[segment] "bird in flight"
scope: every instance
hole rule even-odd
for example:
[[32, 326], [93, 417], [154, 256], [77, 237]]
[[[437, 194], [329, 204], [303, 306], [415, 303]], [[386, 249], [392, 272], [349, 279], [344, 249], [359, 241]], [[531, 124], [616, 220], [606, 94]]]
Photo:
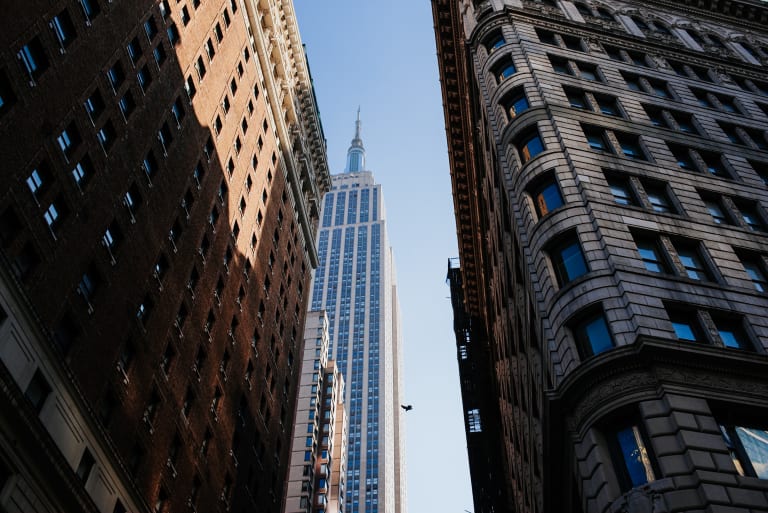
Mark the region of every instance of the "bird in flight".
[[409, 404], [410, 405], [401, 405], [401, 409], [402, 407], [406, 412], [412, 410], [413, 408], [413, 406]]

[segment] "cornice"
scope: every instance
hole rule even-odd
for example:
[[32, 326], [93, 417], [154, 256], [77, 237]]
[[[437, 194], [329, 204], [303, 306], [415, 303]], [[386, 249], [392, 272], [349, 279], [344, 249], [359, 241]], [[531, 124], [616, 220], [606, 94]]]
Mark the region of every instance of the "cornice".
[[432, 0], [433, 15], [446, 129], [456, 222], [465, 300], [467, 309], [472, 315], [481, 316], [484, 311], [482, 265], [482, 243], [479, 220], [474, 143], [469, 74], [467, 68], [467, 55], [458, 3], [450, 0]]
[[605, 352], [583, 363], [553, 390], [547, 393], [551, 411], [562, 420], [568, 419], [568, 427], [573, 432], [583, 431], [599, 414], [615, 409], [641, 397], [648, 398], [657, 396], [660, 389], [696, 396], [750, 404], [768, 407], [768, 383], [764, 380], [768, 370], [768, 356], [757, 353], [668, 340], [642, 337], [634, 344]]

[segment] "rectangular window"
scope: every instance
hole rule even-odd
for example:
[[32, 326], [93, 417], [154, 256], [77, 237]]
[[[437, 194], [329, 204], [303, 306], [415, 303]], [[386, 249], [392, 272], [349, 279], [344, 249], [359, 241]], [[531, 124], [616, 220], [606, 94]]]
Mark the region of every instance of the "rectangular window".
[[634, 193], [628, 180], [615, 176], [607, 177], [607, 180], [610, 190], [615, 202], [620, 205], [631, 206], [637, 206], [638, 202]]
[[18, 53], [18, 57], [26, 71], [32, 80], [36, 80], [49, 68], [49, 61], [44, 48], [38, 36], [36, 36], [22, 47]]
[[17, 97], [14, 92], [5, 70], [0, 69], [0, 116], [6, 113], [17, 101]]
[[549, 252], [550, 256], [558, 283], [561, 287], [588, 272], [587, 265], [583, 255], [579, 241], [574, 233], [563, 239], [553, 246]]
[[125, 76], [121, 61], [116, 61], [109, 69], [106, 74], [109, 82], [113, 90], [116, 91], [125, 80]]
[[727, 348], [739, 349], [749, 351], [755, 351], [741, 320], [733, 319], [733, 316], [725, 317], [720, 317], [713, 315], [713, 319], [721, 342]]
[[76, 37], [76, 31], [68, 11], [65, 9], [51, 19], [50, 25], [61, 47], [62, 48], [66, 48], [73, 42]]
[[766, 271], [766, 265], [764, 259], [761, 255], [740, 255], [740, 259], [743, 266], [748, 277], [751, 281], [756, 291], [761, 292], [768, 292], [768, 274]]
[[655, 480], [655, 476], [648, 444], [640, 423], [632, 422], [613, 430], [607, 438], [611, 451], [612, 460], [623, 492]]
[[537, 131], [535, 133], [524, 136], [516, 145], [519, 151], [520, 158], [523, 164], [524, 164], [545, 150], [543, 143]]
[[666, 261], [666, 257], [661, 248], [658, 240], [650, 237], [638, 237], [635, 241], [640, 256], [646, 270], [657, 273], [669, 274], [670, 268]]
[[39, 369], [35, 371], [35, 372], [25, 391], [25, 396], [30, 402], [33, 408], [37, 413], [41, 412], [45, 402], [52, 390], [50, 385]]
[[503, 98], [502, 103], [510, 121], [529, 108], [529, 103], [523, 89], [521, 88], [517, 88]]
[[613, 339], [602, 311], [594, 312], [580, 319], [573, 327], [573, 332], [580, 351], [584, 358], [598, 354], [610, 349], [615, 346]]
[[744, 425], [728, 424], [721, 424], [720, 428], [725, 442], [730, 452], [735, 467], [740, 475], [755, 477], [762, 479], [768, 479], [768, 431], [763, 426], [759, 427], [749, 425], [745, 423]]
[[697, 245], [685, 242], [675, 241], [673, 244], [687, 276], [692, 279], [702, 281], [712, 281], [711, 274], [705, 264], [701, 254], [701, 251]]

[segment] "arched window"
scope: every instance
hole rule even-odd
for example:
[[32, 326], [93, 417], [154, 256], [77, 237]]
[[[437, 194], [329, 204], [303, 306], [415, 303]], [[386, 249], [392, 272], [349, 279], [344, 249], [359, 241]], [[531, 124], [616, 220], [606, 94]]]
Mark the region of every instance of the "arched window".
[[650, 31], [650, 28], [643, 19], [638, 16], [632, 16], [631, 18], [634, 22], [637, 27], [642, 31], [647, 32], [645, 31]]
[[613, 14], [606, 9], [601, 7], [597, 9], [597, 13], [600, 18], [604, 20], [611, 21], [615, 21]]
[[671, 31], [666, 24], [663, 23], [659, 21], [654, 21], [653, 24], [653, 28], [652, 30], [657, 33], [662, 35], [671, 36], [673, 35]]
[[758, 61], [760, 61], [761, 57], [755, 48], [753, 47], [749, 44], [745, 42], [740, 42], [740, 44], [748, 54]]
[[723, 41], [720, 37], [714, 34], [708, 34], [707, 36], [711, 43], [715, 46], [721, 49], [726, 50], [728, 49], [724, 42]]
[[586, 5], [580, 2], [577, 2], [574, 4], [580, 14], [585, 17], [593, 17], [593, 14], [590, 8]]
[[690, 29], [686, 29], [687, 34], [691, 37], [691, 39], [695, 42], [702, 48], [706, 47], [706, 43], [699, 33], [697, 31]]

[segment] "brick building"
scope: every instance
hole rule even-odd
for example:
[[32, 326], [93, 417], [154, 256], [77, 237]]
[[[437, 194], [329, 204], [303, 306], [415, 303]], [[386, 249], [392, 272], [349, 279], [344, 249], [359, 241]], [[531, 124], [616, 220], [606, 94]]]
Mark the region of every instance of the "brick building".
[[753, 0], [711, 1], [432, 0], [461, 261], [449, 266], [476, 512], [768, 512], [768, 296], [768, 72], [768, 4]]
[[[4, 399], [27, 396], [29, 404], [19, 403], [28, 429], [62, 454], [43, 449], [19, 456], [11, 425], [0, 440], [0, 509], [11, 511], [207, 511], [281, 511], [286, 476], [310, 273], [318, 260], [314, 244], [320, 197], [330, 184], [323, 133], [291, 1], [200, 0], [62, 0], [48, 3], [11, 1], [0, 7], [0, 135], [0, 240], [4, 265], [1, 355]], [[56, 489], [34, 474], [49, 461], [66, 462], [57, 469], [74, 484], [78, 476], [85, 488]], [[69, 507], [71, 493], [81, 498], [78, 507]], [[19, 507], [19, 496], [35, 506]]]

